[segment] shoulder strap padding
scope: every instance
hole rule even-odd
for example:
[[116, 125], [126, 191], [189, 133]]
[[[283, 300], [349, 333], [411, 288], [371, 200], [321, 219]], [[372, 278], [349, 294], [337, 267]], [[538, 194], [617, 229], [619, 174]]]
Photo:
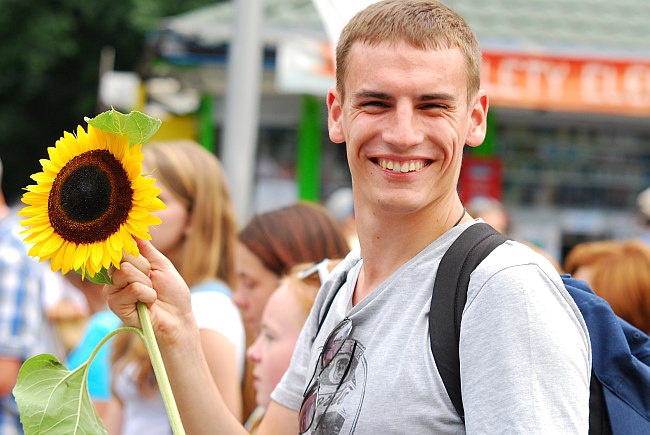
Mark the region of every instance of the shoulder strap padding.
[[484, 223], [478, 223], [470, 226], [454, 241], [443, 257], [437, 271], [433, 290], [429, 315], [429, 332], [432, 352], [436, 366], [452, 402], [460, 417], [464, 420], [464, 412], [461, 393], [459, 346], [460, 328], [462, 315], [467, 297], [467, 291], [471, 273], [495, 248], [509, 239]]

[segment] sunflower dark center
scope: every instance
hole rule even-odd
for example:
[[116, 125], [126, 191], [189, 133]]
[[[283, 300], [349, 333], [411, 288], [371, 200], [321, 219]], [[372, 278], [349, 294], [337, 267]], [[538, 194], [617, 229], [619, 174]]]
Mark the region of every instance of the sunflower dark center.
[[127, 174], [119, 161], [107, 150], [91, 150], [74, 157], [60, 170], [55, 179], [48, 200], [48, 211], [51, 224], [56, 232], [65, 240], [79, 244], [103, 241], [119, 230], [120, 226], [127, 221], [128, 215], [132, 207], [133, 191]]
[[68, 216], [73, 220], [79, 222], [89, 222], [101, 217], [110, 205], [111, 184], [108, 175], [95, 166], [89, 165], [77, 169], [64, 181], [61, 190], [61, 205]]

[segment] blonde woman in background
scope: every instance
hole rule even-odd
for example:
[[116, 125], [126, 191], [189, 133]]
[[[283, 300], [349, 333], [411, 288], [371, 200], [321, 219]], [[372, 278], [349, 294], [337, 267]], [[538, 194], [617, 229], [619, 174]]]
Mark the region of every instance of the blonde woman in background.
[[[232, 414], [241, 420], [241, 384], [245, 354], [245, 334], [239, 312], [231, 298], [231, 290], [235, 285], [235, 271], [234, 264], [237, 229], [233, 206], [222, 167], [217, 158], [197, 144], [189, 142], [172, 142], [168, 143], [153, 143], [144, 147], [143, 169], [154, 174], [157, 186], [162, 190], [160, 197], [168, 208], [157, 213], [163, 222], [151, 231], [153, 245], [168, 257], [190, 287], [192, 310], [200, 330], [202, 348], [215, 383], [223, 394], [224, 401]], [[147, 353], [139, 338], [130, 334], [121, 334], [117, 339], [114, 349], [113, 399], [111, 403], [109, 429], [113, 434], [135, 435], [172, 433]]]
[[248, 348], [247, 355], [254, 365], [253, 372], [257, 407], [248, 419], [244, 427], [252, 433], [256, 433], [258, 426], [271, 399], [271, 393], [282, 377], [289, 365], [298, 336], [310, 311], [319, 288], [329, 272], [339, 261], [325, 260], [317, 264], [304, 264], [294, 267], [291, 272], [282, 278], [279, 285], [267, 301], [262, 315], [260, 332], [253, 344]]

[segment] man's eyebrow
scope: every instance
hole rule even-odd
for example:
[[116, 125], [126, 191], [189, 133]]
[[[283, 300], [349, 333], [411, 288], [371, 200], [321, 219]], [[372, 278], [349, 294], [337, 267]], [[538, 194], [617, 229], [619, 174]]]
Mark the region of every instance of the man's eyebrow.
[[422, 95], [417, 98], [418, 101], [430, 101], [434, 100], [437, 101], [441, 101], [454, 102], [458, 100], [457, 96], [452, 94], [446, 93], [442, 93], [426, 94]]
[[393, 98], [388, 94], [382, 92], [374, 91], [360, 91], [358, 92], [353, 94], [353, 100], [364, 99], [372, 98], [373, 99], [389, 100]]

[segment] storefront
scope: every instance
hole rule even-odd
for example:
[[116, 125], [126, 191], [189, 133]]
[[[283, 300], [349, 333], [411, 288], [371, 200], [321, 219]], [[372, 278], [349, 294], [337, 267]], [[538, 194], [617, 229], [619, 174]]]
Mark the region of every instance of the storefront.
[[559, 259], [576, 242], [592, 239], [632, 237], [640, 230], [634, 214], [636, 195], [650, 184], [650, 60], [540, 55], [513, 52], [501, 53], [485, 51], [483, 68], [483, 85], [491, 96], [493, 131], [488, 151], [469, 158], [465, 179], [470, 189], [481, 190], [475, 177], [483, 177], [486, 182], [483, 189], [499, 192], [495, 196], [506, 204], [512, 215], [513, 235], [540, 244]]
[[[537, 243], [561, 261], [566, 250], [581, 240], [632, 237], [640, 230], [635, 214], [635, 196], [650, 183], [650, 54], [644, 41], [650, 40], [650, 33], [640, 19], [625, 17], [650, 10], [647, 3], [637, 0], [627, 0], [612, 10], [612, 2], [598, 4], [608, 9], [606, 20], [599, 11], [568, 16], [563, 11], [569, 6], [551, 1], [544, 10], [526, 11], [532, 6], [524, 1], [511, 8], [503, 2], [486, 4], [460, 0], [447, 2], [470, 20], [484, 48], [483, 83], [491, 98], [490, 132], [486, 143], [468, 155], [460, 188], [461, 195], [488, 194], [502, 200], [512, 215], [512, 236]], [[257, 211], [291, 202], [300, 197], [324, 200], [335, 188], [350, 184], [343, 146], [330, 143], [326, 134], [325, 91], [333, 82], [331, 52], [323, 29], [318, 27], [318, 16], [308, 0], [287, 2], [293, 18], [283, 11], [283, 2], [269, 0], [264, 32], [264, 60], [253, 209]], [[159, 64], [155, 73], [178, 77], [181, 87], [192, 87], [209, 96], [213, 138], [219, 153], [227, 52], [228, 28], [232, 15], [228, 4], [221, 4], [205, 24], [213, 36], [210, 49], [187, 43], [202, 29], [197, 13], [183, 31], [171, 21], [164, 26], [158, 50]], [[298, 32], [286, 38], [293, 22]], [[601, 51], [599, 39], [612, 43]], [[592, 15], [601, 21], [590, 23]]]

